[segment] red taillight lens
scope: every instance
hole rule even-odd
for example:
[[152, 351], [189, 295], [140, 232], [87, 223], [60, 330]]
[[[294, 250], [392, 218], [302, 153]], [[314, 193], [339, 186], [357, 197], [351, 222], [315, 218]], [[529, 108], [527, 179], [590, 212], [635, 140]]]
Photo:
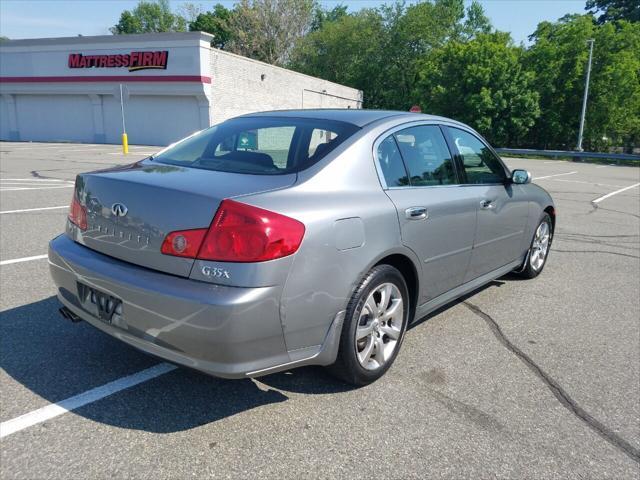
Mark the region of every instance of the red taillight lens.
[[[295, 253], [299, 247], [305, 232], [304, 224], [296, 220], [277, 213], [231, 200], [223, 200], [208, 230], [204, 229], [180, 231], [170, 233], [163, 242], [162, 253], [206, 260], [230, 262], [260, 262], [280, 258]], [[175, 242], [180, 237], [184, 237], [188, 246], [180, 253], [175, 253]]]
[[219, 207], [198, 255], [198, 259], [232, 262], [258, 262], [276, 259], [290, 255], [296, 252], [302, 241], [305, 231], [304, 224], [292, 218], [273, 212], [231, 200], [224, 200]]
[[202, 229], [198, 229], [172, 232], [167, 235], [164, 240], [160, 251], [164, 254], [191, 258], [195, 258], [197, 254], [203, 239], [207, 232], [207, 228]]
[[69, 220], [78, 227], [82, 230], [87, 230], [87, 216], [86, 207], [82, 206], [79, 201], [75, 192], [74, 192], [68, 216]]

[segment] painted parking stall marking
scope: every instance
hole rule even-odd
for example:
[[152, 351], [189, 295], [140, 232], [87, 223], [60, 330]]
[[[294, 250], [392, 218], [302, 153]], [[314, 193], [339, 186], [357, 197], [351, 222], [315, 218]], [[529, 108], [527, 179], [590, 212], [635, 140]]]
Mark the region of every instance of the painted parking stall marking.
[[550, 175], [540, 177], [536, 177], [532, 179], [534, 180], [538, 180], [552, 178], [561, 176], [572, 175], [578, 173], [577, 171], [574, 171], [565, 173]]
[[51, 419], [116, 393], [170, 372], [179, 367], [166, 363], [161, 363], [136, 373], [116, 380], [53, 404], [51, 404], [0, 424], [0, 439], [24, 429]]
[[67, 209], [69, 208], [68, 204], [63, 206], [56, 206], [48, 207], [34, 208], [14, 210], [0, 211], [0, 214], [8, 214], [23, 213], [39, 211], [55, 210], [62, 209]]
[[36, 178], [6, 178], [4, 179], [0, 179], [0, 192], [18, 191], [39, 190], [61, 189], [68, 188], [73, 188], [74, 182], [69, 180]]
[[0, 266], [31, 261], [39, 260], [47, 258], [49, 256], [46, 254], [42, 254], [44, 255], [39, 255], [14, 259], [12, 259], [0, 261]]
[[637, 187], [640, 186], [640, 182], [620, 189], [609, 193], [596, 199], [592, 200], [591, 204], [592, 203], [595, 206], [602, 201], [615, 195], [623, 192]]

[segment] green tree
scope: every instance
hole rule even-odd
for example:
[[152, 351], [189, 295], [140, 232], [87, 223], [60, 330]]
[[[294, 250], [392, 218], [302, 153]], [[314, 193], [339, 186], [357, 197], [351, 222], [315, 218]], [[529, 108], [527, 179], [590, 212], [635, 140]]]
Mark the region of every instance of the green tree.
[[[308, 34], [296, 44], [289, 66], [293, 69], [358, 88], [363, 91], [367, 108], [387, 108], [407, 110], [411, 104], [418, 62], [433, 49], [442, 46], [448, 39], [471, 38], [479, 31], [490, 29], [480, 5], [474, 2], [465, 12], [463, 0], [432, 0], [407, 6], [402, 3], [388, 4], [376, 9], [363, 9], [354, 13], [341, 15], [336, 19], [322, 24], [321, 28]], [[468, 16], [473, 8], [473, 20]]]
[[136, 7], [132, 11], [126, 10], [122, 12], [118, 23], [109, 29], [113, 35], [122, 34], [151, 33], [158, 32], [181, 32], [186, 30], [186, 21], [182, 16], [172, 13], [168, 0], [157, 0], [153, 1], [145, 0], [140, 0]]
[[382, 87], [382, 79], [386, 68], [385, 55], [382, 50], [386, 33], [380, 13], [373, 9], [362, 9], [355, 13], [344, 16], [334, 22], [326, 22], [320, 29], [305, 36], [295, 47], [289, 67], [295, 70], [329, 80], [365, 90], [368, 108], [381, 107]]
[[473, 0], [469, 7], [467, 9], [466, 19], [463, 28], [463, 32], [468, 38], [472, 38], [479, 33], [490, 33], [492, 30], [492, 26], [489, 19], [485, 14], [484, 10], [481, 4], [475, 0]]
[[325, 23], [335, 21], [347, 15], [348, 15], [348, 6], [341, 4], [339, 4], [330, 10], [325, 9], [318, 5], [314, 10], [313, 19], [310, 27], [310, 31], [316, 31], [322, 28]]
[[597, 19], [598, 24], [603, 24], [611, 21], [624, 20], [632, 22], [640, 22], [640, 2], [637, 0], [588, 0], [585, 9], [594, 15], [601, 13]]
[[640, 141], [640, 24], [622, 21], [597, 25], [591, 15], [568, 15], [556, 22], [542, 22], [530, 39], [534, 42], [527, 52], [525, 65], [535, 76], [535, 84], [540, 96], [541, 114], [528, 139], [531, 144], [545, 148], [561, 148], [572, 149], [576, 145], [588, 58], [587, 39], [595, 39], [593, 63], [585, 126], [584, 147], [589, 150], [603, 149], [609, 146], [625, 146], [629, 148]]
[[211, 11], [198, 14], [195, 20], [189, 24], [189, 31], [201, 31], [209, 33], [213, 35], [212, 46], [220, 49], [224, 49], [232, 38], [233, 32], [230, 23], [233, 12], [220, 4], [216, 4]]
[[431, 112], [452, 117], [469, 124], [479, 130], [491, 141], [500, 146], [510, 146], [518, 144], [532, 126], [539, 115], [538, 94], [533, 87], [533, 75], [522, 68], [523, 49], [514, 45], [508, 33], [497, 32], [488, 34], [480, 33], [469, 41], [450, 41], [424, 59], [420, 65], [419, 77], [414, 94], [415, 101]]
[[309, 32], [313, 18], [313, 13], [316, 7], [315, 0], [241, 0], [235, 6], [229, 24], [232, 32], [232, 36], [228, 44], [228, 50], [238, 54], [276, 65], [283, 65], [287, 63], [294, 45]]

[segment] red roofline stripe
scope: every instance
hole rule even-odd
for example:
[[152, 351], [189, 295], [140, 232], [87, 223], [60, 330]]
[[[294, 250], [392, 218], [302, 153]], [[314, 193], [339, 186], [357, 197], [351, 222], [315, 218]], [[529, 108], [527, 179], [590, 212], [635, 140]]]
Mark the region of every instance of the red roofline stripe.
[[0, 77], [0, 83], [76, 83], [89, 82], [93, 83], [102, 82], [195, 82], [207, 84], [211, 83], [211, 77], [192, 75], [174, 75], [154, 76], [116, 75], [108, 76], [51, 76], [17, 77]]

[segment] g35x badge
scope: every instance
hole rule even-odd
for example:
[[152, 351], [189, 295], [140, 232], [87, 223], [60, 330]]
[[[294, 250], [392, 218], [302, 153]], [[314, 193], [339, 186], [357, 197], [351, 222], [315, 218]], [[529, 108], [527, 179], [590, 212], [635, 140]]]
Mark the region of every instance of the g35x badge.
[[230, 279], [230, 275], [228, 271], [222, 268], [215, 267], [203, 266], [201, 269], [202, 274], [208, 277], [213, 278], [225, 278]]

